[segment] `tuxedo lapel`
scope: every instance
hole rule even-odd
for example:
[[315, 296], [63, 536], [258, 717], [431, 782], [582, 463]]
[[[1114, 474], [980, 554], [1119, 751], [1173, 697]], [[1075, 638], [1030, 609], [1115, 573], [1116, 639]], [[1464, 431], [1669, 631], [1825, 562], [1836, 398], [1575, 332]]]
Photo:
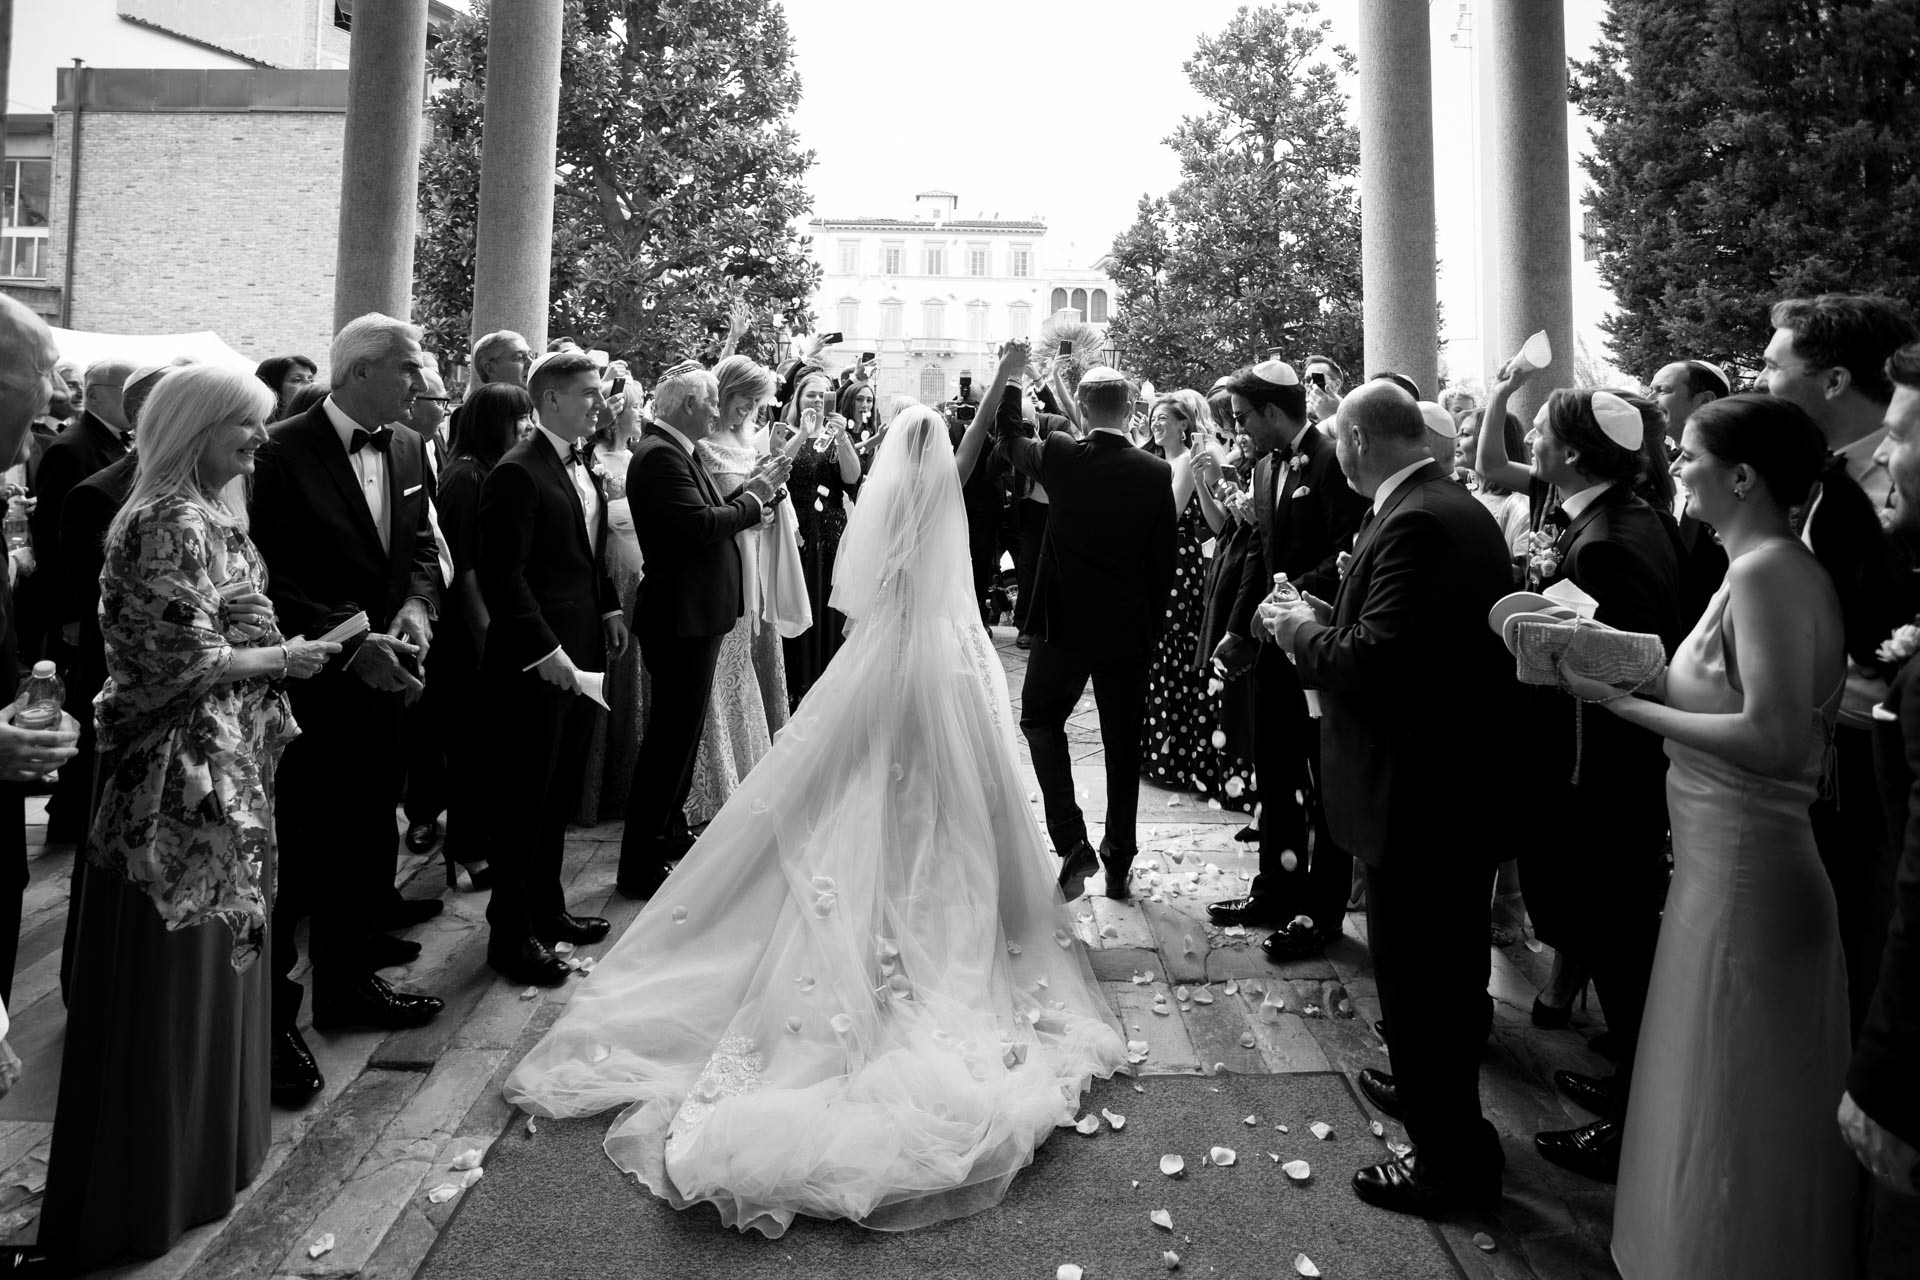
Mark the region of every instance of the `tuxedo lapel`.
[[549, 475], [565, 494], [572, 513], [571, 523], [590, 562], [593, 558], [593, 546], [587, 531], [586, 516], [576, 487], [565, 463], [558, 456], [551, 442], [541, 433], [536, 433], [538, 440], [534, 450], [542, 457]]
[[[384, 560], [388, 552], [380, 544], [379, 533], [348, 457], [322, 404], [310, 411], [306, 425], [307, 443], [314, 453], [322, 471], [333, 485], [352, 522], [378, 557]], [[397, 469], [389, 459], [389, 513], [393, 510], [396, 492], [392, 482]]]
[[1629, 495], [1621, 485], [1614, 485], [1599, 495], [1583, 509], [1577, 517], [1572, 520], [1556, 541], [1555, 548], [1564, 557], [1565, 550], [1571, 547], [1580, 534], [1604, 512], [1620, 504]]
[[[1419, 486], [1436, 476], [1444, 474], [1435, 463], [1430, 463], [1404, 480], [1387, 499], [1385, 504], [1377, 507], [1372, 521], [1357, 539], [1349, 566], [1357, 566], [1363, 555], [1377, 536], [1387, 517]], [[1353, 576], [1350, 568], [1348, 578]]]

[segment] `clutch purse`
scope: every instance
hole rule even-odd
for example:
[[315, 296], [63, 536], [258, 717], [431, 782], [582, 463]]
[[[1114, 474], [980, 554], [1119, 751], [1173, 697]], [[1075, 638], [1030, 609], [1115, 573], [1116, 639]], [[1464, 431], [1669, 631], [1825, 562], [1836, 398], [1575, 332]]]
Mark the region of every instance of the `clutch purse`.
[[1583, 619], [1520, 618], [1512, 630], [1511, 648], [1516, 660], [1516, 676], [1522, 683], [1566, 688], [1562, 673], [1572, 673], [1597, 681], [1628, 694], [1649, 685], [1667, 665], [1663, 642], [1656, 635], [1620, 631]]

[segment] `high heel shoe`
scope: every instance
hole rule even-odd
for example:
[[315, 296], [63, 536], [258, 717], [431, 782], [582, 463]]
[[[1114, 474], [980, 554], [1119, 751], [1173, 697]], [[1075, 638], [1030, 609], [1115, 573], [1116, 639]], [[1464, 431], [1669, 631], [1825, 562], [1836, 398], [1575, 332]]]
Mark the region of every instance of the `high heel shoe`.
[[458, 872], [463, 868], [467, 872], [471, 891], [479, 892], [489, 890], [493, 883], [493, 872], [487, 860], [481, 859], [470, 863], [457, 860], [452, 851], [443, 844], [442, 850], [448, 888], [458, 891], [459, 887]]

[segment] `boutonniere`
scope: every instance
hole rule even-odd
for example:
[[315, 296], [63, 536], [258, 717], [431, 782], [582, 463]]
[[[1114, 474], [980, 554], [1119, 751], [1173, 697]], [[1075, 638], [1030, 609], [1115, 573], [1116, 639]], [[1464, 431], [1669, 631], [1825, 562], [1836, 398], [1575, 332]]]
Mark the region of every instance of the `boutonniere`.
[[1308, 496], [1311, 492], [1311, 487], [1306, 485], [1301, 485], [1292, 491], [1291, 495], [1292, 499], [1298, 500]]
[[1341, 551], [1337, 554], [1336, 563], [1337, 578], [1342, 581], [1347, 575], [1353, 557], [1350, 551]]
[[1558, 535], [1551, 530], [1541, 529], [1529, 533], [1527, 563], [1529, 575], [1539, 581], [1543, 581], [1556, 575], [1562, 559], [1558, 549]]
[[1287, 469], [1291, 472], [1303, 469], [1308, 460], [1306, 455], [1302, 453], [1294, 453], [1287, 462]]
[[[1898, 627], [1889, 638], [1877, 648], [1876, 657], [1881, 661], [1890, 665], [1902, 664], [1920, 650], [1920, 625], [1909, 624]], [[1915, 621], [1920, 624], [1920, 617]]]

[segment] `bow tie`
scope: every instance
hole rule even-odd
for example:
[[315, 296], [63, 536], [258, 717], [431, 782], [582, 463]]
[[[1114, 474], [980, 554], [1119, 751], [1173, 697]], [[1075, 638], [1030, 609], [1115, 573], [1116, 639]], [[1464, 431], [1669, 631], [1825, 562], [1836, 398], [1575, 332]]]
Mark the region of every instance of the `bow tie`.
[[562, 464], [570, 466], [579, 465], [584, 466], [588, 464], [589, 456], [588, 452], [581, 442], [575, 442], [561, 457]]
[[362, 448], [370, 446], [383, 453], [389, 452], [392, 440], [392, 428], [385, 426], [370, 431], [357, 426], [352, 429], [348, 445], [350, 454], [357, 454]]

